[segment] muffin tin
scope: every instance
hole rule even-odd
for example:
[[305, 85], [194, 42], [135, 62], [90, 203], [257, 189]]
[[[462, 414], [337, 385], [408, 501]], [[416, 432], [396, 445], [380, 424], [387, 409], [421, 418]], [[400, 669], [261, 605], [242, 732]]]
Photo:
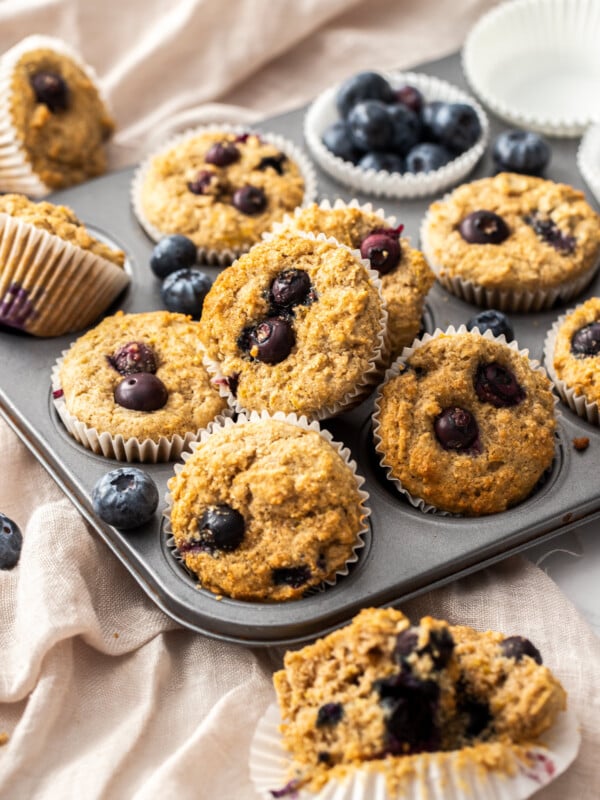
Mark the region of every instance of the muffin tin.
[[[600, 431], [561, 405], [556, 459], [544, 482], [529, 499], [509, 511], [482, 518], [464, 518], [420, 513], [398, 494], [379, 468], [373, 447], [370, 419], [372, 399], [352, 411], [324, 424], [333, 436], [351, 449], [370, 496], [370, 531], [356, 563], [337, 584], [290, 603], [262, 604], [220, 599], [199, 588], [168, 550], [161, 505], [150, 522], [132, 532], [121, 532], [102, 522], [93, 512], [90, 497], [96, 479], [119, 464], [83, 449], [64, 429], [51, 401], [50, 374], [54, 361], [78, 335], [45, 340], [32, 338], [3, 327], [0, 331], [0, 412], [151, 598], [166, 613], [186, 627], [214, 637], [256, 646], [301, 642], [341, 625], [364, 606], [395, 604], [495, 562], [600, 515], [600, 495], [594, 470], [600, 445]], [[114, 307], [130, 312], [161, 308], [160, 285], [148, 266], [153, 245], [135, 219], [128, 200], [134, 168], [112, 173], [87, 184], [55, 194], [50, 200], [70, 205], [96, 235], [127, 251], [132, 283]], [[429, 295], [423, 324], [427, 331], [463, 323], [479, 310], [434, 286]], [[543, 312], [511, 315], [520, 348], [528, 348], [532, 357], [541, 361], [544, 336], [564, 307]], [[576, 142], [555, 140], [548, 177], [585, 188], [576, 167]], [[432, 198], [407, 201], [378, 201], [388, 214], [395, 214], [416, 245], [421, 219]], [[281, 134], [301, 145], [304, 108], [266, 120], [257, 128]], [[418, 69], [464, 86], [458, 55], [422, 66]], [[319, 172], [320, 196], [350, 200], [350, 193]], [[142, 465], [156, 481], [163, 498], [173, 464]], [[487, 153], [472, 177], [492, 174], [491, 157]], [[572, 439], [588, 436], [591, 444], [583, 454], [573, 450]], [[599, 276], [576, 301], [600, 292]], [[492, 136], [501, 129], [496, 119], [491, 119]], [[219, 268], [207, 267], [205, 271], [214, 278]], [[362, 203], [371, 198], [358, 195]]]

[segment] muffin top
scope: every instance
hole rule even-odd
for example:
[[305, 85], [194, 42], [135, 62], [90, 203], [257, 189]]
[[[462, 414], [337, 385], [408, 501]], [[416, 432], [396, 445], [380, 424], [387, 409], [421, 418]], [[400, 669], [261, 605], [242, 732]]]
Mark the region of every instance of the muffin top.
[[0, 214], [6, 214], [54, 235], [75, 246], [91, 252], [96, 255], [122, 267], [125, 261], [125, 254], [121, 251], [112, 248], [91, 236], [83, 224], [69, 207], [59, 205], [55, 205], [47, 201], [35, 202], [20, 194], [6, 194], [0, 196]]
[[417, 754], [447, 752], [469, 747], [469, 757], [488, 769], [510, 766], [510, 761], [502, 759], [492, 745], [530, 742], [552, 725], [565, 704], [566, 695], [560, 683], [544, 665], [538, 649], [526, 638], [489, 631], [483, 633], [426, 616], [415, 626], [397, 609], [363, 609], [350, 624], [300, 650], [285, 653], [284, 668], [273, 676], [283, 722], [281, 728], [284, 746], [294, 759], [294, 776], [314, 789], [356, 767], [387, 770], [398, 777], [414, 768]]
[[47, 186], [53, 189], [71, 186], [106, 171], [106, 155], [103, 145], [112, 133], [115, 125], [91, 77], [82, 66], [65, 54], [49, 48], [27, 50], [18, 60], [12, 73], [9, 109], [17, 136], [34, 171]]
[[188, 236], [200, 248], [242, 252], [260, 239], [261, 234], [287, 213], [302, 203], [305, 186], [299, 167], [275, 146], [256, 134], [236, 134], [223, 131], [207, 131], [185, 138], [151, 158], [140, 189], [140, 203], [143, 214], [152, 225], [165, 234], [178, 233]]
[[208, 358], [214, 362], [214, 367], [242, 407], [253, 410], [294, 412], [312, 417], [325, 416], [364, 383], [380, 354], [385, 323], [384, 305], [377, 286], [361, 260], [347, 248], [334, 242], [299, 236], [277, 236], [257, 245], [217, 277], [204, 302], [201, 327]]
[[212, 385], [203, 364], [203, 350], [198, 333], [198, 324], [182, 314], [156, 311], [133, 314], [116, 313], [79, 338], [66, 353], [58, 372], [67, 412], [90, 428], [127, 438], [135, 437], [140, 441], [181, 436], [205, 428], [227, 405]]
[[556, 421], [550, 383], [543, 371], [533, 369], [528, 359], [507, 345], [473, 332], [439, 335], [416, 348], [395, 377], [391, 377], [380, 389], [374, 418], [376, 447], [390, 473], [410, 494], [443, 511], [474, 516], [502, 511], [526, 498], [553, 461]]
[[354, 472], [338, 451], [317, 432], [283, 421], [268, 418], [216, 428], [206, 440], [197, 446], [180, 471], [168, 482], [172, 500], [171, 525], [176, 545], [188, 569], [198, 576], [201, 586], [217, 593], [244, 600], [277, 601], [299, 598], [309, 588], [334, 577], [351, 556], [363, 526], [364, 511]]
[[568, 185], [534, 177], [509, 173], [500, 174], [459, 186], [448, 196], [430, 206], [422, 231], [422, 244], [425, 254], [435, 271], [444, 277], [457, 277], [490, 288], [502, 290], [533, 290], [554, 288], [579, 277], [597, 264], [600, 251], [600, 216], [587, 204], [583, 193]]
[[589, 403], [600, 403], [600, 297], [592, 297], [576, 308], [566, 316], [557, 333], [553, 359], [553, 367], [557, 378], [573, 389], [576, 395], [583, 395]]

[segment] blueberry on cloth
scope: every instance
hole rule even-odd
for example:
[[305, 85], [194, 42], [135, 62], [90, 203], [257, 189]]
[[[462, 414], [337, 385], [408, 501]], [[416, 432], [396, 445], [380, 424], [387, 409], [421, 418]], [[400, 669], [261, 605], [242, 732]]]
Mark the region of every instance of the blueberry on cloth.
[[92, 491], [92, 501], [94, 512], [107, 523], [121, 529], [128, 529], [136, 527], [148, 521], [154, 513], [158, 505], [159, 493], [156, 485], [150, 475], [138, 468], [128, 466], [116, 469], [105, 474], [96, 483]]
[[184, 268], [170, 274], [164, 279], [161, 288], [161, 297], [166, 308], [170, 311], [189, 315], [194, 319], [199, 320], [201, 316], [204, 300], [212, 285], [212, 281], [207, 275], [197, 268]]
[[334, 155], [344, 160], [355, 164], [360, 160], [362, 153], [355, 145], [350, 135], [349, 127], [346, 121], [342, 120], [338, 120], [324, 130], [322, 137], [323, 145]]
[[514, 330], [507, 316], [501, 311], [494, 309], [489, 309], [479, 313], [468, 320], [466, 326], [469, 331], [477, 327], [482, 334], [489, 329], [495, 337], [504, 334], [507, 342], [514, 340]]
[[161, 279], [178, 270], [191, 267], [196, 263], [197, 249], [193, 241], [187, 237], [179, 234], [175, 234], [164, 237], [156, 244], [151, 255], [150, 266], [155, 275]]
[[408, 172], [415, 173], [427, 173], [439, 169], [444, 166], [452, 160], [452, 155], [445, 147], [439, 144], [427, 142], [422, 142], [411, 148], [406, 157], [406, 168]]
[[68, 106], [69, 96], [68, 86], [60, 74], [48, 71], [41, 71], [30, 77], [30, 82], [36, 97], [37, 102], [45, 104], [52, 113], [66, 110]]
[[351, 110], [357, 103], [367, 100], [378, 100], [388, 104], [395, 101], [394, 91], [386, 79], [378, 73], [370, 71], [365, 71], [352, 76], [342, 83], [336, 95], [336, 103], [338, 111], [341, 117], [346, 118]]
[[550, 160], [551, 154], [550, 146], [544, 137], [537, 133], [517, 129], [505, 130], [497, 136], [494, 142], [492, 151], [493, 159], [498, 169], [513, 172], [537, 176], [541, 175]]
[[7, 570], [14, 568], [18, 564], [22, 546], [22, 534], [19, 528], [14, 521], [2, 513], [0, 513], [0, 569]]

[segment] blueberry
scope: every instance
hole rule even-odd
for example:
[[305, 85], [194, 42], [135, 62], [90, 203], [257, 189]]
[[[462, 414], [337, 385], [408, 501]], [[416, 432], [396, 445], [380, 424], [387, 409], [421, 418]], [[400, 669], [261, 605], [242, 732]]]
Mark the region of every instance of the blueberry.
[[408, 752], [417, 752], [427, 749], [432, 749], [439, 735], [434, 721], [439, 695], [439, 686], [433, 681], [420, 679], [407, 672], [402, 673], [374, 682], [373, 687], [379, 694], [380, 702], [384, 709], [386, 734], [385, 739], [386, 752], [395, 755], [404, 755]]
[[296, 567], [275, 568], [272, 572], [272, 580], [275, 585], [287, 585], [293, 588], [299, 588], [307, 583], [311, 579], [312, 574], [308, 566], [303, 565]]
[[364, 155], [358, 163], [359, 167], [366, 170], [371, 169], [378, 171], [386, 171], [392, 173], [403, 173], [405, 170], [405, 163], [403, 158], [397, 154], [386, 152], [372, 152]]
[[525, 396], [525, 391], [518, 383], [513, 373], [499, 364], [494, 362], [487, 364], [480, 364], [476, 371], [474, 379], [474, 388], [479, 399], [483, 402], [487, 402], [497, 408], [514, 406], [522, 402]]
[[525, 222], [532, 227], [537, 236], [544, 242], [552, 247], [560, 254], [564, 256], [572, 254], [575, 250], [576, 246], [576, 238], [561, 231], [551, 218], [544, 218], [537, 214], [532, 214], [524, 218]]
[[342, 120], [338, 120], [327, 128], [324, 132], [322, 138], [323, 143], [332, 154], [346, 161], [356, 164], [360, 159], [363, 151], [357, 148], [352, 140], [347, 122]]
[[429, 654], [436, 669], [441, 669], [448, 665], [454, 649], [454, 642], [451, 632], [446, 628], [442, 628], [430, 631], [428, 643], [419, 650], [419, 654]]
[[284, 172], [283, 164], [287, 161], [287, 156], [283, 153], [279, 153], [278, 155], [272, 156], [266, 156], [262, 158], [256, 168], [261, 171], [263, 171], [269, 168], [273, 169], [277, 174], [282, 175]]
[[117, 404], [124, 408], [137, 411], [150, 412], [160, 409], [167, 403], [168, 395], [166, 387], [158, 377], [150, 373], [140, 372], [126, 377], [118, 384], [114, 392], [114, 399]]
[[542, 665], [542, 658], [538, 649], [534, 646], [530, 640], [520, 636], [512, 636], [504, 639], [500, 644], [503, 655], [508, 658], [513, 658], [518, 662], [525, 656], [530, 656], [537, 664]]
[[163, 279], [174, 271], [194, 266], [197, 256], [197, 248], [193, 241], [184, 235], [174, 234], [162, 238], [153, 249], [150, 264], [151, 269], [158, 278]]
[[422, 106], [420, 114], [421, 122], [421, 134], [423, 142], [435, 142], [436, 138], [433, 129], [433, 121], [442, 103], [439, 101], [434, 101], [432, 102], [426, 103]]
[[275, 305], [283, 307], [291, 307], [298, 304], [305, 303], [308, 299], [311, 292], [311, 285], [308, 273], [303, 270], [297, 269], [288, 269], [279, 273], [274, 279], [271, 284], [270, 291], [270, 298]]
[[600, 355], [600, 322], [594, 322], [582, 327], [576, 331], [571, 340], [571, 349], [574, 354], [581, 357]]
[[394, 124], [387, 106], [382, 102], [375, 100], [367, 100], [354, 106], [348, 116], [348, 124], [351, 138], [357, 148], [367, 151], [389, 151], [393, 150], [394, 130]]
[[465, 715], [466, 719], [466, 727], [465, 731], [468, 737], [475, 737], [480, 735], [489, 725], [492, 720], [489, 704], [484, 701], [480, 701], [468, 695], [460, 699], [458, 706], [458, 712]]
[[0, 512], [0, 569], [9, 570], [16, 566], [19, 560], [22, 546], [22, 534], [18, 526], [8, 517]]
[[362, 257], [369, 260], [372, 268], [376, 270], [381, 274], [386, 274], [396, 267], [400, 261], [401, 255], [401, 251], [399, 239], [399, 234], [393, 231], [382, 230], [372, 232], [361, 242], [360, 251]]
[[388, 106], [388, 113], [392, 121], [393, 127], [393, 132], [391, 145], [390, 149], [396, 153], [401, 155], [405, 155], [416, 145], [419, 140], [420, 132], [420, 121], [418, 115], [413, 111], [404, 105]]
[[209, 506], [204, 512], [198, 523], [198, 541], [202, 549], [212, 552], [216, 550], [228, 552], [236, 550], [243, 541], [245, 532], [245, 522], [242, 514], [227, 504], [221, 504], [214, 506]]
[[434, 430], [437, 438], [443, 449], [461, 451], [469, 449], [475, 442], [478, 436], [478, 426], [472, 414], [467, 410], [457, 407], [451, 407], [443, 410], [436, 418], [434, 422]]
[[207, 275], [197, 268], [184, 268], [170, 274], [163, 281], [161, 289], [161, 297], [166, 308], [170, 311], [189, 315], [194, 319], [198, 320], [201, 316], [204, 300], [212, 285], [212, 281]]
[[347, 117], [353, 107], [361, 101], [370, 100], [378, 100], [384, 103], [392, 103], [395, 98], [393, 89], [383, 76], [375, 72], [365, 71], [348, 78], [339, 88], [336, 97], [336, 103], [339, 114], [343, 118]]
[[344, 712], [342, 703], [337, 702], [331, 702], [323, 704], [318, 710], [315, 727], [331, 726], [335, 725], [341, 721]]
[[267, 198], [262, 188], [249, 185], [246, 185], [236, 190], [233, 195], [232, 202], [235, 208], [244, 214], [249, 215], [255, 215], [263, 212], [267, 205]]
[[187, 186], [190, 192], [199, 195], [209, 194], [208, 190], [217, 177], [215, 173], [208, 170], [202, 170], [197, 173], [196, 178], [192, 181], [188, 182]]
[[495, 337], [504, 334], [507, 342], [514, 340], [514, 331], [511, 323], [506, 315], [500, 311], [495, 309], [490, 309], [481, 312], [469, 319], [466, 326], [469, 331], [477, 327], [482, 334], [489, 329]]
[[517, 173], [534, 175], [538, 176], [542, 174], [551, 157], [551, 151], [548, 143], [540, 134], [528, 131], [514, 129], [501, 132], [496, 138], [493, 147], [493, 159], [499, 169]]
[[153, 350], [143, 342], [132, 341], [123, 345], [116, 350], [113, 355], [109, 357], [109, 363], [123, 376], [142, 372], [155, 373], [157, 368], [156, 356]]
[[224, 141], [215, 143], [210, 147], [205, 156], [205, 162], [220, 167], [224, 167], [236, 162], [240, 159], [240, 151], [233, 142]]
[[411, 85], [405, 85], [394, 91], [394, 94], [397, 102], [402, 104], [418, 114], [420, 113], [424, 103], [424, 98], [420, 91]]
[[397, 637], [393, 653], [394, 659], [396, 662], [400, 663], [408, 656], [416, 651], [418, 642], [418, 630], [414, 628], [408, 628], [400, 633]]
[[430, 128], [436, 141], [442, 144], [453, 152], [458, 154], [467, 150], [475, 144], [481, 135], [481, 124], [477, 114], [472, 106], [462, 103], [441, 103], [433, 115]]
[[478, 210], [471, 213], [460, 222], [459, 231], [464, 240], [471, 244], [491, 244], [495, 245], [500, 244], [509, 236], [510, 232], [503, 218], [493, 212], [485, 210]]
[[153, 515], [158, 505], [159, 493], [156, 485], [150, 475], [138, 468], [129, 466], [119, 468], [105, 474], [96, 482], [91, 495], [94, 512], [106, 522], [118, 528], [127, 529], [136, 527], [148, 521]]
[[59, 74], [48, 71], [41, 71], [30, 77], [30, 82], [36, 97], [37, 102], [45, 104], [52, 113], [66, 110], [69, 102], [69, 91], [66, 83], [63, 78]]
[[426, 142], [422, 142], [411, 148], [406, 157], [406, 167], [408, 172], [415, 173], [427, 173], [439, 169], [444, 166], [452, 160], [452, 155], [444, 146], [434, 143]]
[[284, 360], [290, 353], [295, 343], [295, 335], [290, 323], [287, 319], [280, 317], [273, 317], [262, 321], [244, 332], [239, 343], [243, 349], [248, 351], [252, 357], [269, 364], [276, 364]]

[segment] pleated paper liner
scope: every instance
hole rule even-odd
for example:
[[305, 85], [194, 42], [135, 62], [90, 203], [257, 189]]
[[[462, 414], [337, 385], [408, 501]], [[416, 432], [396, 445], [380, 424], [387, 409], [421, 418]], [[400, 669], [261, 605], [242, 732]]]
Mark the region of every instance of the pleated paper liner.
[[467, 103], [477, 112], [482, 131], [477, 143], [443, 167], [427, 173], [392, 173], [385, 171], [365, 170], [334, 155], [323, 143], [322, 138], [324, 131], [339, 118], [335, 100], [340, 85], [331, 87], [318, 96], [309, 108], [304, 120], [304, 135], [311, 154], [320, 167], [339, 182], [356, 190], [377, 196], [400, 199], [423, 197], [436, 194], [455, 184], [462, 182], [473, 169], [483, 154], [489, 137], [489, 122], [483, 109], [470, 95], [444, 80], [421, 73], [405, 72], [380, 72], [395, 89], [407, 84], [412, 85], [420, 91], [427, 102], [436, 101], [452, 103]]
[[[180, 473], [185, 463], [200, 444], [205, 443], [217, 430], [235, 425], [253, 424], [275, 420], [316, 432], [335, 449], [353, 473], [361, 503], [363, 527], [357, 534], [356, 542], [352, 550], [352, 554], [341, 569], [337, 570], [334, 576], [308, 588], [304, 596], [335, 586], [339, 578], [347, 576], [353, 564], [357, 562], [361, 551], [365, 544], [365, 538], [369, 531], [368, 521], [371, 511], [368, 505], [369, 494], [362, 488], [366, 480], [357, 472], [357, 464], [351, 457], [351, 451], [341, 443], [334, 440], [333, 436], [316, 421], [309, 421], [305, 416], [280, 412], [270, 414], [266, 411], [258, 412], [253, 411], [246, 414], [239, 414], [236, 419], [226, 417], [213, 421], [200, 435], [198, 441], [191, 443], [189, 451], [182, 454], [182, 463], [175, 464], [174, 471], [176, 475]], [[198, 582], [198, 576], [186, 567], [183, 556], [178, 550], [172, 531], [170, 520], [172, 504], [172, 496], [168, 491], [165, 496], [166, 507], [163, 512], [164, 520], [163, 530], [167, 538], [166, 543], [173, 557], [185, 572]]]
[[589, 188], [591, 189], [597, 202], [600, 203], [600, 123], [589, 127], [582, 138], [577, 153], [577, 165], [581, 174]]
[[[172, 149], [183, 142], [205, 133], [229, 133], [237, 135], [256, 134], [263, 140], [276, 147], [298, 166], [304, 182], [304, 194], [301, 206], [305, 206], [314, 201], [317, 195], [317, 178], [313, 165], [301, 149], [293, 142], [277, 134], [255, 130], [247, 126], [220, 124], [211, 124], [190, 129], [176, 135], [170, 139], [160, 148], [152, 152], [140, 165], [134, 175], [131, 186], [131, 202], [134, 213], [139, 223], [150, 238], [157, 243], [162, 237], [178, 232], [163, 230], [148, 219], [143, 209], [142, 196], [144, 183], [154, 158]], [[199, 262], [219, 266], [227, 266], [250, 248], [246, 247], [217, 249], [208, 247], [198, 247], [197, 258]]]
[[[390, 345], [387, 330], [387, 312], [382, 294], [381, 281], [378, 272], [371, 269], [369, 261], [363, 259], [358, 250], [353, 250], [324, 234], [296, 231], [297, 236], [319, 242], [329, 242], [332, 246], [346, 249], [362, 264], [378, 293], [382, 308], [379, 332], [373, 344], [372, 352], [368, 362], [368, 368], [352, 390], [336, 401], [313, 411], [305, 409], [298, 409], [298, 413], [303, 414], [312, 420], [324, 420], [356, 407], [369, 395], [380, 381], [386, 369]], [[231, 407], [237, 412], [262, 411], [263, 409], [245, 407], [231, 391], [227, 377], [222, 373], [220, 363], [206, 355], [204, 363], [221, 395], [227, 399]], [[278, 235], [271, 232], [263, 235], [263, 242], [269, 242]]]
[[25, 38], [3, 54], [0, 60], [0, 191], [26, 194], [33, 198], [42, 198], [52, 191], [33, 170], [25, 150], [19, 140], [17, 132], [13, 124], [10, 101], [13, 93], [11, 84], [14, 70], [18, 62], [26, 53], [39, 49], [49, 49], [72, 60], [86, 75], [97, 89], [104, 105], [109, 106], [99, 86], [97, 76], [93, 68], [83, 62], [81, 55], [60, 39], [36, 34]]
[[40, 337], [51, 337], [83, 329], [98, 318], [129, 283], [129, 277], [125, 270], [110, 261], [11, 215], [0, 213], [0, 322]]
[[367, 762], [359, 768], [348, 769], [347, 774], [333, 776], [320, 790], [312, 791], [294, 779], [292, 759], [283, 748], [279, 728], [281, 720], [278, 706], [274, 702], [260, 719], [251, 744], [249, 760], [250, 776], [259, 797], [265, 800], [280, 798], [287, 800], [525, 800], [562, 774], [574, 760], [578, 752], [581, 739], [575, 714], [570, 710], [560, 713], [553, 727], [544, 733], [539, 742], [514, 745], [495, 743], [442, 753], [389, 758]]

